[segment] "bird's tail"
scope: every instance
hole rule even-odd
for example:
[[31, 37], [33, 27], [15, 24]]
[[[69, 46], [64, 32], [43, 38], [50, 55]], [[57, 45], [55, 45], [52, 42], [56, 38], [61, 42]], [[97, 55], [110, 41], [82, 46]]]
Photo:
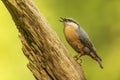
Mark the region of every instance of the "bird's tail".
[[101, 62], [102, 60], [98, 57], [96, 57], [96, 61], [97, 61], [101, 69], [103, 69], [103, 67]]
[[90, 55], [93, 59], [97, 61], [101, 69], [103, 69], [102, 62], [101, 64], [102, 60], [96, 53], [91, 52]]

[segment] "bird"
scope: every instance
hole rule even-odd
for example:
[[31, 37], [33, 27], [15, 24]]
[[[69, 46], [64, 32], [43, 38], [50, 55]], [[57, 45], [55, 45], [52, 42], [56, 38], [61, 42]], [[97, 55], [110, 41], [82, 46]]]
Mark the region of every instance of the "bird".
[[81, 57], [85, 55], [86, 55], [90, 56], [93, 60], [97, 61], [101, 69], [103, 69], [102, 62], [101, 64], [102, 60], [98, 55], [96, 51], [96, 49], [90, 39], [87, 33], [86, 32], [80, 25], [77, 21], [72, 18], [66, 18], [60, 17], [60, 23], [61, 21], [64, 25], [64, 30], [63, 30], [66, 40], [69, 44], [78, 54], [75, 56], [73, 57], [77, 60]]

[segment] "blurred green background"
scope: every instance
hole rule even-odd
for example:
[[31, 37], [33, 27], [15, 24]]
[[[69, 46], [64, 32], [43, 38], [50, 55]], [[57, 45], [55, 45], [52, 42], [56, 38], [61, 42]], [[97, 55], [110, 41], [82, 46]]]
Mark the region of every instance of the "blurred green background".
[[[98, 64], [90, 58], [86, 56], [82, 57], [82, 65], [86, 76], [88, 80], [120, 80], [120, 29], [120, 0], [46, 0], [35, 0], [35, 2], [40, 9], [40, 10], [44, 15], [52, 27], [66, 46], [71, 54], [72, 55], [77, 53], [69, 46], [64, 37], [63, 32], [63, 24], [58, 21], [59, 17], [71, 17], [77, 20], [80, 24], [86, 31], [89, 35], [96, 48], [99, 55], [102, 58], [103, 62], [102, 61], [104, 68], [103, 70], [99, 68]], [[11, 17], [7, 10], [1, 1], [0, 2], [0, 80], [35, 80], [32, 74], [26, 66], [28, 62], [28, 61], [22, 52], [21, 48], [22, 46], [18, 36], [19, 34]]]

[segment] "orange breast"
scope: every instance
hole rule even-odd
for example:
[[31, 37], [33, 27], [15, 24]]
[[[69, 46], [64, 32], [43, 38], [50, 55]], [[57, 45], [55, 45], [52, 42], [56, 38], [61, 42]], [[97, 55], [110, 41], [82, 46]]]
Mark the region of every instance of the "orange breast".
[[83, 45], [79, 39], [79, 37], [76, 32], [75, 33], [74, 27], [70, 26], [69, 27], [65, 27], [64, 32], [66, 39], [71, 46], [78, 52], [80, 52], [81, 48], [83, 48]]
[[78, 40], [78, 36], [75, 31], [74, 28], [75, 27], [69, 26], [67, 27], [65, 27], [64, 32], [66, 39], [72, 41]]

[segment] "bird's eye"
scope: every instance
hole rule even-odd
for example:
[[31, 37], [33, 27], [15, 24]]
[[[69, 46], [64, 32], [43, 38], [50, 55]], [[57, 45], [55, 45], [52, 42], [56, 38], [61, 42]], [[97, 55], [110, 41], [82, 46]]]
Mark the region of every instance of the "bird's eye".
[[65, 18], [65, 22], [68, 22], [70, 20], [66, 19]]
[[72, 22], [72, 20], [68, 19], [66, 19], [66, 22]]
[[70, 22], [72, 21], [68, 19], [69, 23]]

